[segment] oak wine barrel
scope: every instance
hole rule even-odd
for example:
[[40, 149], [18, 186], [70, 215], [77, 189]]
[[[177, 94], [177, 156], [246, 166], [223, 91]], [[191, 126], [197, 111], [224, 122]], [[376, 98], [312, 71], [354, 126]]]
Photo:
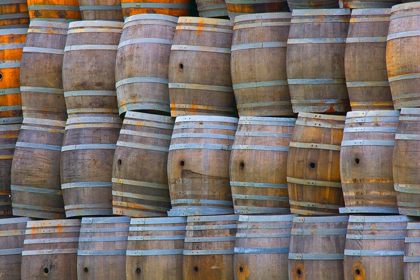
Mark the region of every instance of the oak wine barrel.
[[292, 11], [295, 9], [326, 9], [339, 8], [339, 0], [323, 0], [319, 1], [307, 0], [287, 0], [287, 1], [290, 11]]
[[29, 12], [29, 16], [31, 20], [35, 19], [56, 21], [67, 22], [79, 20], [81, 19], [81, 15], [79, 9], [79, 0], [27, 0], [28, 8]]
[[19, 28], [27, 28], [29, 24], [29, 18], [27, 2], [26, 0], [3, 0], [0, 4], [0, 29]]
[[227, 18], [228, 14], [226, 4], [227, 3], [223, 0], [195, 0], [195, 1], [197, 5], [197, 9], [200, 17], [215, 18]]
[[257, 0], [259, 1], [253, 0], [226, 0], [226, 5], [229, 17], [233, 22], [237, 16], [247, 14], [271, 13], [276, 12], [280, 12], [282, 11], [289, 12], [289, 8], [286, 0]]
[[119, 21], [123, 21], [123, 17], [121, 4], [121, 0], [79, 0], [79, 7], [81, 14], [82, 20], [102, 20]]
[[403, 268], [404, 280], [415, 280], [420, 274], [420, 231], [420, 224], [417, 220], [417, 222], [408, 222], [407, 227], [405, 241], [405, 250], [403, 262]]
[[188, 16], [192, 8], [191, 4], [191, 0], [121, 0], [122, 11], [124, 18], [139, 14], [146, 14], [146, 13], [167, 15], [177, 17]]

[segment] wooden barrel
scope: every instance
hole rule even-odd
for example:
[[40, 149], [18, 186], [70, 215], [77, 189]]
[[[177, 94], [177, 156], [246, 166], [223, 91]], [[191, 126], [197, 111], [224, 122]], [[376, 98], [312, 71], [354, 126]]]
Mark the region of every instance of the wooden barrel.
[[176, 119], [168, 157], [168, 177], [172, 209], [167, 215], [172, 216], [213, 215], [229, 214], [233, 213], [233, 206], [229, 178], [229, 162], [232, 144], [234, 140], [238, 119], [229, 117], [207, 116], [184, 116]]
[[344, 272], [346, 279], [382, 279], [403, 280], [403, 269], [404, 241], [406, 232], [406, 228], [409, 217], [402, 216], [350, 216], [348, 226], [344, 256]]
[[415, 2], [392, 6], [386, 49], [386, 62], [389, 82], [395, 109], [420, 107], [420, 94], [419, 90], [420, 84], [420, 55], [415, 52], [420, 46], [420, 26], [418, 23], [420, 20], [420, 3]]
[[70, 23], [65, 50], [63, 64], [63, 79], [64, 93], [68, 114], [81, 113], [117, 113], [118, 109], [115, 86], [115, 69], [117, 50], [122, 30], [123, 23], [112, 21], [80, 21]]
[[401, 0], [364, 0], [360, 1], [356, 0], [339, 0], [339, 6], [340, 8], [361, 9], [373, 9], [370, 11], [378, 10], [386, 8], [390, 8], [395, 5], [401, 3]]
[[178, 18], [164, 15], [148, 14], [143, 14], [130, 17], [126, 19], [122, 33], [117, 55], [116, 68], [116, 84], [119, 113], [122, 114], [129, 110], [134, 111], [142, 111], [168, 115], [170, 114], [168, 81], [168, 72], [170, 51]]
[[0, 29], [0, 102], [1, 106], [0, 113], [0, 124], [5, 124], [22, 123], [22, 112], [20, 88], [20, 62], [22, 55], [22, 50], [25, 44], [27, 32], [28, 28], [15, 28], [13, 29]]
[[[113, 209], [113, 213], [119, 215], [124, 215], [132, 217], [166, 216], [171, 206], [170, 201], [167, 171], [167, 167], [169, 147], [173, 128], [173, 121], [170, 117], [140, 113], [128, 112], [125, 117], [116, 147], [113, 164], [112, 181]], [[145, 164], [139, 165], [139, 160]]]
[[326, 0], [316, 1], [310, 0], [312, 1], [306, 0], [287, 0], [287, 1], [290, 11], [292, 11], [295, 9], [322, 9], [339, 8], [339, 0]]
[[116, 145], [121, 124], [121, 120], [118, 116], [98, 115], [83, 115], [76, 117], [70, 117], [67, 121], [61, 156], [60, 172], [61, 176], [61, 187], [63, 194], [66, 217], [81, 216], [104, 215], [112, 215], [112, 166]]
[[420, 216], [420, 183], [419, 185], [420, 175], [419, 169], [420, 161], [420, 152], [418, 148], [420, 141], [420, 109], [414, 108], [410, 109], [402, 108], [397, 129], [393, 154], [393, 168], [394, 188], [397, 194], [397, 200], [399, 213], [403, 215], [416, 216]]
[[393, 103], [386, 70], [386, 37], [388, 33], [389, 20], [391, 9], [356, 9], [352, 11], [349, 28], [348, 36], [346, 40], [345, 59], [345, 75], [347, 88], [351, 107], [353, 111], [364, 110], [393, 110]]
[[349, 112], [347, 114], [340, 154], [340, 171], [345, 207], [340, 209], [340, 213], [393, 213], [398, 214], [396, 195], [394, 188], [392, 172], [392, 161], [395, 135], [397, 130], [399, 111], [381, 111], [365, 111]]
[[183, 252], [187, 218], [183, 217], [173, 217], [169, 218], [132, 218], [130, 224], [126, 258], [126, 268], [127, 280], [133, 280], [138, 279], [147, 280], [151, 279], [168, 280], [182, 280], [183, 274], [182, 266], [183, 260]]
[[21, 128], [14, 155], [11, 174], [11, 185], [13, 214], [16, 216], [26, 216], [35, 218], [50, 219], [56, 219], [65, 218], [63, 197], [60, 182], [60, 161], [61, 149], [64, 136], [64, 132], [65, 122], [45, 119], [39, 119], [34, 116], [25, 118]]
[[79, 7], [81, 14], [82, 20], [102, 20], [119, 21], [123, 21], [123, 17], [121, 4], [121, 0], [79, 0]]
[[420, 274], [420, 244], [420, 222], [408, 222], [407, 227], [405, 241], [405, 251], [403, 263], [404, 280], [413, 280], [417, 279]]
[[293, 110], [295, 113], [302, 112], [322, 112], [327, 113], [346, 112], [350, 110], [348, 94], [345, 81], [344, 62], [345, 46], [350, 17], [350, 9], [320, 9], [316, 10], [293, 10], [288, 42], [287, 43], [287, 75]]
[[171, 112], [171, 117], [176, 117], [186, 115], [211, 115], [236, 116], [235, 100], [232, 87], [230, 69], [230, 61], [233, 25], [229, 20], [205, 18], [183, 17], [178, 19], [178, 24], [171, 49], [169, 65], [169, 92]]
[[[62, 73], [64, 50], [67, 33], [68, 23], [33, 20], [30, 25], [21, 61], [21, 74], [20, 78], [23, 113], [25, 117], [41, 118], [65, 121], [67, 117], [66, 109], [63, 91]], [[37, 70], [33, 71], [36, 64]]]
[[234, 280], [233, 262], [235, 241], [235, 237], [237, 229], [238, 215], [222, 215], [220, 216], [199, 216], [195, 217], [191, 216], [187, 219], [187, 228], [183, 255], [183, 279], [211, 280], [215, 279]]
[[30, 19], [37, 19], [58, 21], [67, 22], [73, 21], [81, 19], [81, 15], [79, 9], [79, 0], [27, 0], [29, 15]]
[[226, 2], [222, 0], [196, 0], [197, 8], [200, 17], [215, 18], [227, 18], [228, 14], [226, 6]]
[[286, 213], [290, 212], [288, 192], [287, 191], [287, 156], [294, 126], [297, 119], [290, 118], [246, 117], [240, 117], [230, 158], [230, 182], [235, 213], [244, 214], [263, 214]]
[[226, 5], [229, 17], [233, 21], [236, 16], [247, 14], [266, 13], [271, 13], [284, 11], [289, 12], [289, 8], [286, 0], [226, 0]]
[[339, 208], [344, 206], [344, 202], [340, 179], [340, 152], [344, 126], [345, 116], [339, 116], [303, 113], [299, 113], [290, 144], [287, 163], [287, 176], [289, 199], [291, 209], [291, 213], [306, 215], [330, 215], [339, 212]]
[[139, 14], [143, 14], [147, 13], [168, 15], [176, 17], [187, 16], [189, 15], [191, 7], [191, 0], [121, 0], [122, 11], [124, 18]]
[[79, 244], [77, 254], [77, 280], [89, 280], [93, 279], [110, 280], [118, 279], [121, 280], [126, 280], [126, 273], [125, 269], [127, 241], [130, 221], [130, 217], [104, 217], [100, 218], [83, 218], [80, 231]]
[[19, 135], [21, 125], [19, 124], [5, 125], [0, 123], [0, 216], [8, 216], [12, 215], [11, 189], [11, 169], [13, 157], [14, 152], [16, 143]]
[[0, 29], [17, 28], [27, 28], [29, 24], [29, 18], [27, 2], [26, 0], [3, 0], [0, 4]]
[[348, 216], [331, 216], [329, 217], [294, 217], [293, 222], [288, 260], [289, 268], [288, 273], [290, 280], [310, 280], [327, 279], [342, 280], [346, 279], [350, 280], [352, 278], [344, 278], [343, 269], [343, 264], [346, 235], [348, 220]]
[[[232, 45], [231, 68], [233, 88], [239, 115], [242, 116], [289, 116], [294, 115], [292, 110], [289, 91], [286, 74], [286, 44], [288, 36], [291, 13], [267, 13], [263, 14], [256, 14], [244, 15], [236, 17], [235, 21]], [[268, 69], [276, 69], [276, 71], [272, 71]]]
[[240, 215], [236, 236], [234, 252], [234, 270], [235, 280], [255, 279], [274, 280], [288, 280], [288, 256], [291, 234], [292, 223], [294, 215], [251, 216]]
[[23, 246], [25, 236], [25, 232], [26, 224], [30, 219], [25, 217], [19, 218], [1, 219], [0, 226], [0, 274], [2, 278], [7, 279], [21, 279], [21, 265]]
[[72, 220], [55, 220], [33, 221], [28, 221], [26, 229], [26, 233], [23, 247], [22, 258], [21, 280], [44, 279], [55, 279], [70, 280], [77, 279], [77, 253], [80, 229], [80, 220]]

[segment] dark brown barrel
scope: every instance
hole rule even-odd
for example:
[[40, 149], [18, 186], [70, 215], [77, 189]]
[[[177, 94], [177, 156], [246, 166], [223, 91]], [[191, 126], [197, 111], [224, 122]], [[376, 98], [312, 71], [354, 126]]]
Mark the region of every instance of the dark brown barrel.
[[392, 161], [395, 135], [397, 130], [399, 111], [379, 111], [355, 111], [347, 113], [340, 155], [340, 173], [345, 205], [345, 208], [340, 208], [340, 213], [391, 213], [398, 214], [396, 195], [393, 184], [392, 167]]
[[350, 109], [344, 70], [344, 58], [347, 35], [350, 17], [350, 9], [315, 9], [313, 10], [293, 10], [288, 42], [287, 43], [287, 75], [293, 110], [295, 113], [302, 112], [316, 112], [325, 113], [346, 112]]
[[364, 0], [360, 1], [356, 0], [339, 0], [339, 4], [340, 8], [361, 9], [365, 10], [372, 9], [371, 11], [384, 9], [385, 8], [390, 8], [395, 5], [401, 3], [401, 0]]
[[26, 233], [23, 247], [21, 277], [22, 280], [38, 279], [55, 279], [70, 280], [77, 279], [77, 253], [81, 221], [76, 219], [72, 220], [68, 220], [58, 220], [28, 221], [26, 229]]
[[31, 219], [24, 217], [26, 218], [19, 218], [1, 219], [0, 222], [0, 274], [2, 278], [7, 279], [21, 279], [21, 266], [23, 246], [24, 241], [25, 237], [25, 232], [26, 224]]
[[235, 237], [237, 229], [238, 215], [221, 215], [219, 216], [206, 216], [188, 217], [187, 229], [183, 254], [183, 279], [212, 280], [217, 279], [230, 280], [234, 279], [233, 263], [234, 255]]
[[70, 117], [67, 121], [61, 156], [60, 172], [61, 176], [61, 186], [63, 194], [65, 209], [67, 217], [79, 216], [106, 215], [112, 215], [112, 165], [117, 141], [121, 124], [121, 120], [118, 116], [96, 115], [81, 115], [77, 117]]
[[67, 33], [67, 23], [32, 20], [28, 33], [25, 46], [23, 49], [21, 64], [21, 76], [20, 78], [23, 114], [27, 117], [40, 118], [65, 121], [67, 117], [66, 109], [63, 91], [62, 75], [63, 59]]
[[408, 217], [402, 216], [350, 216], [348, 226], [344, 255], [344, 273], [346, 279], [382, 279], [403, 280], [403, 269], [404, 243], [406, 232], [407, 222], [410, 221]]
[[287, 156], [294, 126], [297, 119], [290, 118], [246, 117], [240, 117], [230, 158], [230, 182], [235, 213], [244, 214], [261, 214], [290, 213], [288, 192], [287, 191]]
[[81, 15], [79, 9], [79, 0], [27, 0], [28, 7], [30, 19], [52, 20], [53, 21], [69, 22], [81, 19]]
[[233, 25], [229, 20], [205, 18], [185, 17], [181, 17], [178, 21], [170, 56], [169, 67], [169, 92], [171, 111], [171, 116], [176, 117], [186, 115], [211, 115], [234, 116], [236, 115], [235, 103], [231, 80], [230, 67], [230, 61]]
[[81, 14], [82, 20], [102, 20], [119, 21], [123, 21], [123, 17], [121, 4], [121, 0], [79, 0], [79, 7]]
[[155, 14], [162, 14], [176, 17], [187, 16], [192, 8], [190, 0], [121, 0], [122, 11], [125, 18], [135, 15], [140, 14], [150, 13]]
[[[289, 116], [293, 115], [290, 98], [289, 88], [287, 83], [286, 68], [286, 49], [290, 23], [291, 13], [266, 13], [264, 14], [256, 14], [244, 15], [236, 17], [235, 21], [232, 46], [231, 65], [232, 81], [238, 112], [240, 116]], [[276, 69], [276, 71], [269, 70]]]
[[[289, 280], [308, 280], [331, 279], [337, 280], [352, 279], [344, 277], [343, 266], [344, 253], [348, 220], [348, 216], [333, 216], [329, 217], [294, 217], [293, 222], [288, 260], [289, 272], [288, 270]], [[375, 278], [366, 278], [370, 280]]]
[[247, 14], [265, 13], [269, 13], [285, 11], [289, 12], [289, 8], [286, 0], [226, 0], [226, 4], [229, 17], [233, 21], [236, 16]]
[[152, 279], [167, 280], [182, 280], [183, 274], [183, 254], [187, 217], [171, 217], [169, 218], [132, 218], [131, 220], [127, 245], [126, 266], [127, 280], [133, 280], [137, 279], [146, 280]]
[[[166, 216], [171, 206], [170, 202], [167, 172], [167, 167], [169, 147], [173, 128], [173, 120], [169, 117], [142, 113], [128, 112], [125, 117], [116, 147], [113, 163], [112, 182], [113, 208], [113, 213], [119, 215], [124, 215], [132, 217], [162, 216]], [[139, 160], [143, 163], [139, 165]]]
[[335, 8], [339, 8], [339, 0], [323, 0], [319, 1], [299, 0], [287, 0], [288, 5], [290, 10], [292, 11], [295, 9], [324, 9]]
[[11, 182], [13, 214], [16, 216], [25, 216], [46, 219], [56, 219], [65, 218], [63, 198], [60, 182], [60, 163], [61, 149], [64, 136], [65, 121], [41, 119], [35, 117], [25, 117], [17, 142], [12, 165]]
[[226, 6], [226, 2], [223, 0], [196, 0], [197, 8], [200, 17], [215, 18], [225, 18], [229, 15], [228, 14]]
[[386, 37], [388, 33], [389, 20], [391, 9], [356, 9], [352, 11], [348, 35], [346, 40], [345, 59], [345, 71], [346, 83], [351, 107], [353, 111], [364, 110], [393, 110], [393, 103], [386, 70]]
[[330, 215], [339, 212], [339, 208], [344, 206], [344, 202], [340, 179], [340, 152], [344, 126], [345, 116], [338, 116], [304, 113], [299, 113], [290, 144], [287, 165], [287, 176], [289, 199], [291, 209], [291, 213], [306, 215]]
[[405, 240], [405, 252], [403, 262], [404, 280], [416, 280], [420, 274], [420, 222], [407, 222], [407, 228]]
[[0, 216], [8, 216], [12, 215], [11, 189], [11, 171], [13, 156], [15, 148], [16, 143], [19, 135], [21, 124], [14, 124], [10, 125], [0, 124]]
[[116, 83], [119, 113], [122, 114], [129, 110], [133, 111], [156, 112], [154, 113], [170, 115], [168, 80], [168, 72], [170, 51], [178, 18], [164, 15], [148, 14], [130, 16], [125, 22], [118, 49], [116, 65]]
[[229, 178], [229, 163], [231, 150], [237, 126], [238, 119], [229, 117], [207, 116], [184, 116], [176, 119], [168, 157], [168, 176], [172, 209], [168, 214], [172, 216], [211, 215], [229, 214], [233, 213], [233, 206]]
[[274, 280], [288, 280], [288, 256], [291, 234], [292, 222], [295, 215], [248, 216], [242, 215], [239, 218], [234, 251], [234, 270], [235, 280], [255, 279]]
[[29, 23], [29, 18], [27, 2], [26, 0], [3, 0], [0, 4], [0, 29], [17, 28], [23, 28], [28, 27]]
[[403, 215], [420, 216], [420, 186], [419, 182], [420, 178], [419, 166], [420, 162], [420, 152], [418, 148], [420, 141], [420, 109], [414, 108], [411, 109], [403, 108], [400, 115], [397, 132], [395, 138], [395, 143], [393, 155], [393, 168], [394, 188], [397, 194], [397, 200], [399, 213]]
[[118, 279], [121, 280], [126, 280], [126, 273], [125, 269], [127, 241], [130, 221], [130, 217], [104, 217], [100, 218], [83, 218], [80, 231], [79, 244], [77, 254], [77, 280], [89, 280], [93, 279], [110, 280]]
[[71, 23], [70, 22], [64, 56], [63, 67], [63, 83], [68, 114], [81, 113], [117, 113], [118, 109], [115, 86], [115, 67], [118, 44], [122, 30], [123, 23], [112, 21], [80, 21]]
[[416, 50], [420, 48], [420, 26], [418, 23], [420, 19], [420, 2], [411, 3], [396, 5], [392, 7], [387, 40], [386, 55], [386, 62], [389, 82], [395, 109], [420, 107], [420, 56]]

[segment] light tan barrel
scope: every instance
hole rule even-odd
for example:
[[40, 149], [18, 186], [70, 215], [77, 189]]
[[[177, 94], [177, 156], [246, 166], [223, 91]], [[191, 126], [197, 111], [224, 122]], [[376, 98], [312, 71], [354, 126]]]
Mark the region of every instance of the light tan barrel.
[[354, 9], [351, 15], [348, 36], [346, 40], [345, 59], [345, 64], [344, 62], [346, 83], [351, 107], [353, 111], [364, 110], [393, 110], [393, 105], [391, 93], [386, 70], [386, 37], [388, 33], [390, 9]]
[[287, 191], [287, 158], [290, 142], [296, 119], [292, 118], [246, 117], [240, 117], [237, 131], [230, 158], [230, 182], [235, 213], [244, 214], [261, 214], [290, 213], [288, 192]]
[[82, 20], [102, 20], [119, 21], [123, 21], [123, 17], [121, 4], [121, 0], [79, 0], [79, 7], [81, 14]]
[[[166, 216], [171, 206], [170, 202], [167, 172], [168, 155], [171, 136], [173, 129], [173, 120], [169, 117], [128, 111], [125, 117], [116, 147], [113, 163], [112, 181], [113, 213], [119, 215], [124, 215], [133, 217]], [[140, 159], [142, 164], [138, 165]]]
[[31, 20], [36, 19], [53, 21], [68, 22], [82, 19], [79, 9], [79, 0], [28, 0], [28, 5], [29, 15]]
[[407, 222], [407, 228], [405, 240], [405, 252], [403, 262], [404, 280], [413, 280], [417, 279], [420, 274], [420, 231], [420, 224], [417, 220], [417, 222]]
[[120, 43], [118, 48], [116, 66], [116, 84], [119, 113], [123, 114], [127, 111], [140, 111], [168, 115], [170, 114], [168, 81], [168, 72], [170, 51], [178, 18], [164, 15], [148, 14], [142, 14], [130, 17], [126, 19], [122, 33]]
[[0, 4], [0, 29], [17, 28], [21, 28], [28, 27], [29, 23], [29, 18], [27, 2], [26, 0], [3, 0]]
[[[235, 22], [231, 52], [231, 63], [232, 83], [239, 115], [242, 116], [293, 116], [290, 98], [289, 88], [287, 83], [286, 68], [286, 49], [290, 23], [291, 13], [263, 13], [261, 14], [252, 14], [239, 16], [235, 18]], [[277, 69], [273, 72], [271, 69]]]
[[399, 111], [390, 111], [378, 110], [376, 111], [352, 111], [347, 114], [340, 154], [340, 173], [345, 205], [345, 208], [340, 208], [340, 213], [391, 213], [398, 214], [396, 195], [393, 185], [392, 164], [392, 159], [396, 132], [398, 123]]
[[169, 92], [171, 111], [171, 116], [175, 117], [187, 115], [209, 115], [236, 116], [235, 100], [232, 87], [231, 76], [230, 61], [233, 27], [233, 23], [228, 20], [207, 18], [180, 17], [178, 21], [170, 56], [169, 65]]
[[22, 256], [21, 280], [42, 279], [55, 279], [70, 280], [77, 279], [77, 253], [81, 221], [76, 219], [72, 220], [55, 220], [29, 221], [27, 224]]
[[129, 235], [127, 243], [126, 266], [127, 280], [133, 280], [138, 279], [147, 280], [151, 279], [168, 280], [182, 280], [183, 274], [182, 263], [183, 265], [183, 254], [187, 217], [171, 217], [169, 218], [132, 218], [130, 224]]

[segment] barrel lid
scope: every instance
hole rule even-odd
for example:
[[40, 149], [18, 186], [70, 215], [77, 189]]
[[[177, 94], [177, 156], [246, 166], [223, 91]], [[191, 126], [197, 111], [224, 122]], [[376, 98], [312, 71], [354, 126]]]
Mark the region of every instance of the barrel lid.
[[298, 120], [300, 118], [309, 118], [327, 120], [333, 120], [342, 121], [344, 122], [346, 117], [344, 116], [335, 115], [331, 115], [312, 113], [300, 112], [298, 116]]
[[390, 15], [391, 11], [391, 8], [379, 8], [377, 9], [353, 9], [351, 13], [352, 16], [362, 16], [367, 15], [365, 16], [372, 15]]
[[126, 18], [124, 23], [126, 24], [126, 23], [135, 21], [148, 20], [164, 20], [176, 23], [178, 22], [178, 17], [171, 16], [167, 15], [159, 14], [138, 14]]
[[147, 225], [158, 224], [172, 224], [183, 223], [187, 223], [187, 217], [164, 217], [160, 218], [132, 218], [130, 224], [133, 225], [144, 225], [149, 224]]
[[329, 16], [347, 16], [351, 14], [351, 9], [340, 9], [336, 8], [338, 9], [293, 9], [292, 16], [292, 17], [297, 16], [324, 16], [322, 15]]
[[288, 221], [292, 222], [293, 220], [297, 215], [291, 214], [289, 215], [240, 215], [239, 217], [239, 221], [242, 222], [288, 222]]
[[252, 20], [256, 20], [275, 19], [291, 19], [292, 13], [288, 12], [279, 12], [277, 13], [266, 13], [248, 14], [240, 15], [236, 16], [234, 22], [236, 23], [235, 24], [240, 22]]
[[398, 117], [400, 114], [400, 112], [396, 110], [370, 110], [366, 111], [354, 111], [348, 112], [346, 118], [350, 118], [369, 117]]
[[56, 28], [67, 29], [69, 24], [70, 23], [64, 22], [59, 22], [40, 20], [34, 19], [30, 21], [30, 25], [29, 26], [30, 28], [37, 27], [41, 27]]
[[221, 122], [234, 123], [238, 123], [238, 118], [230, 117], [215, 116], [199, 115], [196, 115], [192, 116], [183, 116], [177, 117], [175, 123], [184, 122], [196, 121], [196, 122], [200, 121], [201, 122]]
[[402, 215], [397, 215], [377, 216], [357, 216], [351, 215], [349, 219], [349, 223], [390, 223], [403, 222], [407, 222], [411, 220], [409, 217]]
[[296, 217], [293, 219], [293, 223], [322, 223], [341, 222], [348, 222], [350, 216], [344, 215], [340, 216], [329, 216], [309, 217]]
[[[391, 14], [392, 13], [399, 11], [405, 10], [414, 9], [420, 8], [420, 3], [418, 2], [411, 2], [407, 3], [404, 3], [392, 6], [391, 10]], [[419, 16], [420, 14], [419, 14], [415, 16]]]
[[129, 118], [131, 119], [142, 120], [146, 120], [163, 122], [173, 124], [174, 122], [174, 118], [168, 116], [156, 115], [138, 112], [128, 111], [125, 116], [125, 119]]
[[400, 115], [401, 114], [402, 115], [419, 115], [420, 113], [420, 108], [403, 108], [402, 107]]
[[196, 17], [179, 17], [178, 22], [178, 24], [187, 23], [206, 24], [216, 25], [221, 26], [233, 27], [233, 22], [229, 21], [231, 20], [219, 19], [212, 18]]
[[223, 221], [238, 221], [239, 217], [239, 215], [218, 215], [216, 216], [189, 216], [187, 220], [187, 222], [204, 222]]
[[81, 220], [79, 219], [62, 219], [58, 220], [50, 220], [32, 221], [28, 221], [27, 226], [27, 228], [31, 228], [48, 227], [61, 227], [76, 226], [80, 226], [81, 224]]
[[83, 20], [81, 21], [75, 21], [70, 23], [69, 25], [69, 29], [74, 28], [82, 28], [87, 27], [96, 28], [94, 27], [101, 28], [117, 28], [122, 29], [124, 24], [125, 23], [115, 21], [95, 20]]

